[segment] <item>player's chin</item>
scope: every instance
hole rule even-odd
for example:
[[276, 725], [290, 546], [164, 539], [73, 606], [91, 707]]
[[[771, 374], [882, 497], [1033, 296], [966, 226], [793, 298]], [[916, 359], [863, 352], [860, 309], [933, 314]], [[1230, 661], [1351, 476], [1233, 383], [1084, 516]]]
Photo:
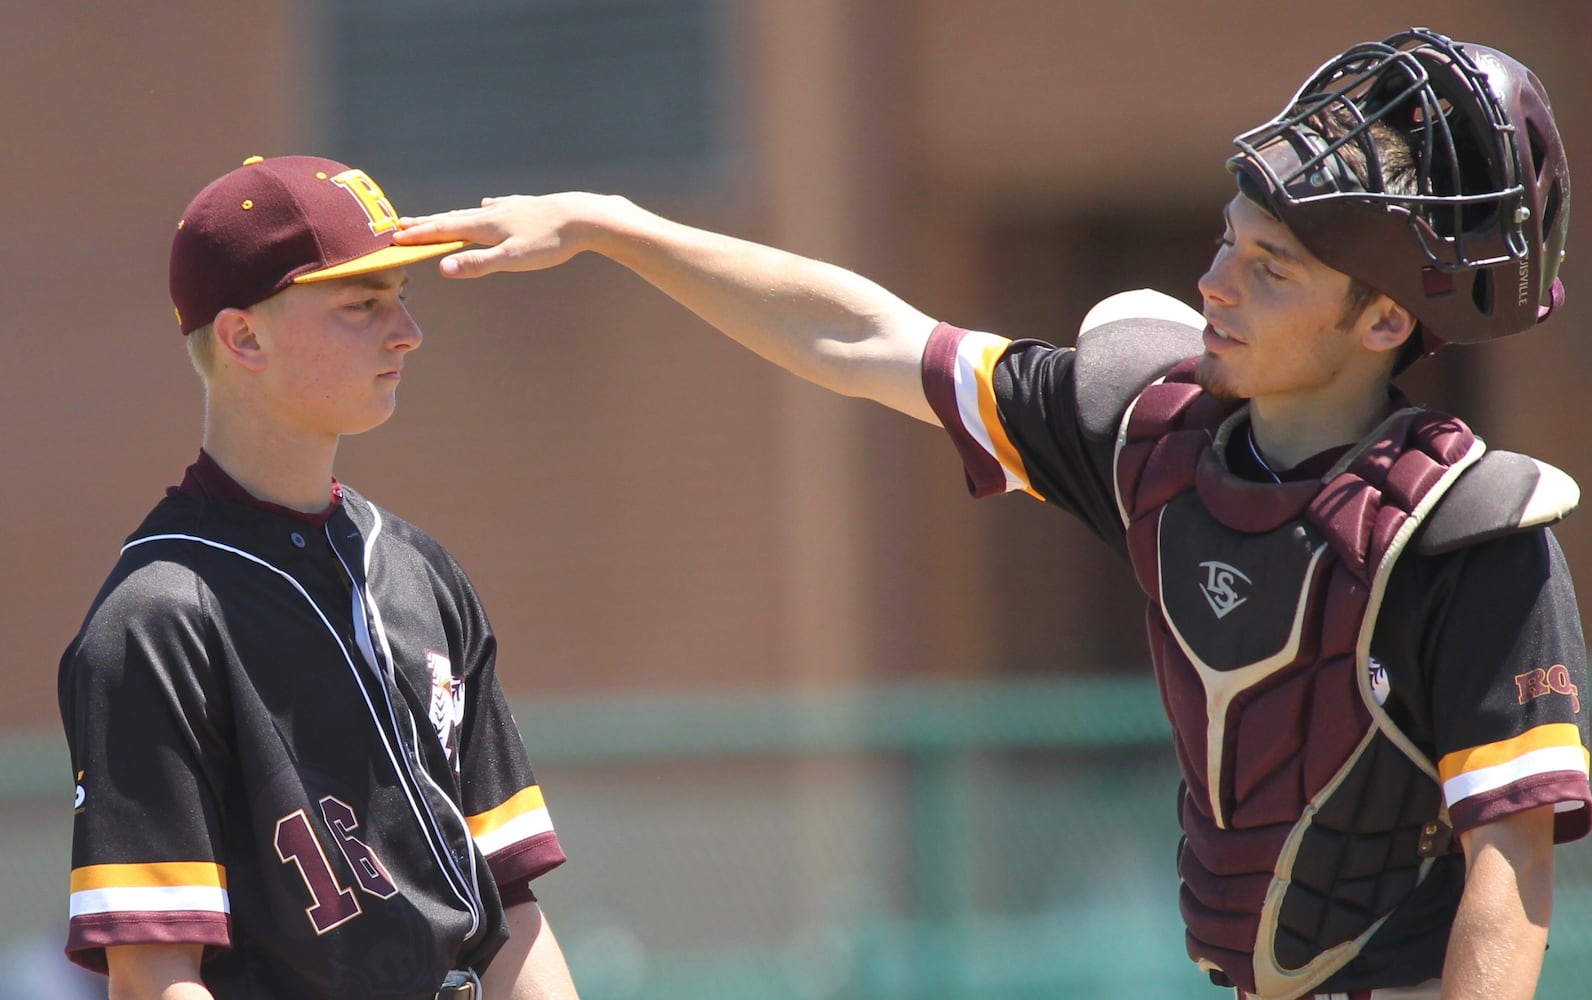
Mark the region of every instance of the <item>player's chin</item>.
[[396, 408], [396, 398], [390, 395], [386, 399], [378, 402], [361, 413], [351, 415], [345, 421], [340, 433], [344, 435], [357, 435], [377, 428], [391, 418]]
[[1247, 394], [1243, 392], [1230, 367], [1222, 358], [1210, 352], [1205, 352], [1197, 361], [1194, 374], [1196, 382], [1203, 391], [1217, 398], [1227, 400], [1239, 400], [1247, 398]]

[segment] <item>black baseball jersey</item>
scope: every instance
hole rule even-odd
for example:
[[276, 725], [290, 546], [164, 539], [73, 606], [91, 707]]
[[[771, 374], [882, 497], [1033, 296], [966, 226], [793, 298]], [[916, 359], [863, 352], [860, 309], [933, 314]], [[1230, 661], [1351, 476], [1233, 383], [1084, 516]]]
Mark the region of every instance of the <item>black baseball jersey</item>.
[[[1573, 587], [1553, 532], [1540, 526], [1437, 555], [1409, 552], [1392, 567], [1367, 656], [1370, 692], [1435, 767], [1456, 833], [1527, 809], [1552, 804], [1556, 811], [1555, 837], [1560, 842], [1584, 836], [1592, 825], [1585, 653]], [[1119, 412], [1090, 424], [1076, 351], [942, 326], [933, 333], [924, 356], [924, 392], [961, 453], [970, 488], [978, 497], [1022, 490], [1079, 517], [1113, 549], [1126, 554], [1124, 519], [1113, 484]], [[1441, 963], [1443, 943], [1463, 884], [1463, 860], [1453, 854], [1437, 862], [1448, 870], [1429, 880], [1422, 900], [1394, 915], [1379, 933], [1389, 962]], [[1202, 326], [1197, 314], [1161, 297], [1146, 299], [1160, 320]], [[1228, 467], [1269, 483], [1271, 472], [1229, 443]], [[1410, 969], [1390, 968], [1383, 986], [1410, 981]], [[1126, 405], [1136, 395], [1136, 391], [1107, 393]], [[1108, 379], [1112, 373], [1090, 369], [1088, 375]]]
[[60, 666], [60, 704], [77, 782], [68, 953], [79, 964], [103, 970], [107, 945], [164, 942], [205, 944], [203, 979], [217, 997], [431, 997], [449, 968], [484, 968], [505, 938], [504, 903], [530, 898], [527, 882], [565, 860], [496, 677], [494, 636], [472, 586], [447, 551], [421, 531], [345, 489], [321, 524], [256, 504], [175, 493], [156, 506], [128, 543]]

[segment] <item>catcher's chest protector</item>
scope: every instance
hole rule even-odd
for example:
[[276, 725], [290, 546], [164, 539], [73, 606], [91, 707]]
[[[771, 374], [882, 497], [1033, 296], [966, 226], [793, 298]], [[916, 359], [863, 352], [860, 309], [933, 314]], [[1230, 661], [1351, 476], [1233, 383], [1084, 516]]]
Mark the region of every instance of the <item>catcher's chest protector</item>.
[[1222, 458], [1228, 434], [1245, 422], [1238, 406], [1208, 397], [1193, 382], [1191, 361], [1144, 390], [1125, 414], [1118, 436], [1115, 483], [1135, 575], [1150, 600], [1147, 619], [1152, 654], [1185, 785], [1179, 866], [1190, 956], [1246, 990], [1271, 997], [1305, 994], [1352, 960], [1388, 913], [1425, 877], [1434, 850], [1427, 827], [1442, 811], [1435, 771], [1383, 712], [1370, 679], [1370, 638], [1388, 573], [1427, 512], [1484, 448], [1467, 427], [1451, 417], [1408, 408], [1395, 413], [1320, 480], [1275, 485], [1251, 483], [1229, 474]]

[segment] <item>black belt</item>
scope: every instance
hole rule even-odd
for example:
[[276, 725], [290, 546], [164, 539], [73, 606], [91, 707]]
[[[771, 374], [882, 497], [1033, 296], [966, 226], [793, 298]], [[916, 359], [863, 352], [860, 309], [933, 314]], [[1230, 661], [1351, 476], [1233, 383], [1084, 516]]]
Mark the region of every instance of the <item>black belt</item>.
[[436, 1000], [481, 1000], [482, 994], [479, 978], [472, 970], [457, 970], [449, 972], [436, 994]]

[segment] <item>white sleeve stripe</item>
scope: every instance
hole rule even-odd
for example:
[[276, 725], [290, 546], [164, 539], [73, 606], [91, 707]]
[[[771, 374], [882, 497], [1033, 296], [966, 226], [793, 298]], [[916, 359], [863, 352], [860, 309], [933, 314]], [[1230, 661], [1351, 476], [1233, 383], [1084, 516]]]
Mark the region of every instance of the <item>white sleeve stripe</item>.
[[225, 914], [230, 912], [228, 890], [206, 886], [158, 886], [154, 887], [123, 887], [83, 890], [70, 893], [69, 916], [73, 918], [92, 914], [138, 912], [181, 911], [207, 911]]
[[1458, 774], [1444, 782], [1444, 794], [1450, 809], [1462, 801], [1472, 796], [1496, 790], [1531, 776], [1556, 772], [1571, 772], [1586, 775], [1586, 753], [1581, 747], [1555, 746], [1530, 751], [1510, 761]]
[[990, 429], [986, 427], [981, 407], [981, 374], [990, 370], [987, 360], [992, 352], [997, 356], [1005, 350], [1010, 341], [987, 333], [969, 331], [958, 341], [953, 376], [958, 411], [964, 428], [987, 454], [994, 458], [1001, 467], [1005, 480], [1007, 492], [1024, 489], [1029, 485], [1001, 460], [1001, 452], [993, 442]]
[[475, 838], [481, 853], [488, 856], [504, 848], [544, 833], [552, 832], [553, 828], [547, 808], [543, 807], [532, 810], [517, 817], [505, 824]]

